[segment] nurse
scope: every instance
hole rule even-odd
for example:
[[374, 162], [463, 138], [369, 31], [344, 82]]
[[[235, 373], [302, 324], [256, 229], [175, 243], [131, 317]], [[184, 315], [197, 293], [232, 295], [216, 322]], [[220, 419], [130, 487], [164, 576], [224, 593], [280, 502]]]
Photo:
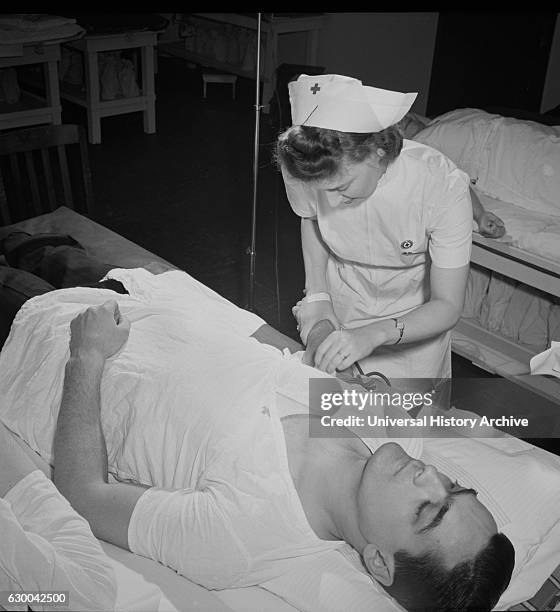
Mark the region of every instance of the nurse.
[[315, 366], [332, 374], [359, 363], [363, 372], [375, 370], [393, 378], [435, 378], [451, 376], [451, 331], [462, 313], [471, 252], [472, 212], [468, 176], [439, 151], [419, 143], [403, 139], [395, 124], [408, 112], [417, 95], [384, 90], [363, 85], [360, 80], [340, 75], [301, 76], [289, 85], [293, 125], [279, 136], [275, 153], [282, 172], [289, 202], [301, 219], [302, 246], [305, 271], [305, 297], [293, 308], [303, 343], [318, 320], [329, 319], [337, 329], [321, 343], [315, 354]]

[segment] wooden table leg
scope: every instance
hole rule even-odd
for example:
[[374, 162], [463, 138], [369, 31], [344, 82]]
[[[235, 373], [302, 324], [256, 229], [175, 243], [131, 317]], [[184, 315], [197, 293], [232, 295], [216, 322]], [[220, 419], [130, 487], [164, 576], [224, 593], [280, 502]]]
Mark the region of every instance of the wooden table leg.
[[155, 100], [154, 67], [154, 47], [150, 45], [142, 47], [142, 94], [146, 100], [146, 108], [143, 113], [144, 127], [145, 133], [156, 133]]
[[98, 55], [97, 51], [87, 50], [85, 54], [86, 64], [86, 91], [89, 140], [91, 144], [97, 144], [101, 143], [101, 125], [99, 112], [100, 96], [99, 74]]
[[44, 64], [44, 70], [46, 89], [47, 106], [51, 109], [52, 123], [56, 125], [61, 125], [61, 107], [58, 76], [58, 65], [57, 61], [49, 61]]

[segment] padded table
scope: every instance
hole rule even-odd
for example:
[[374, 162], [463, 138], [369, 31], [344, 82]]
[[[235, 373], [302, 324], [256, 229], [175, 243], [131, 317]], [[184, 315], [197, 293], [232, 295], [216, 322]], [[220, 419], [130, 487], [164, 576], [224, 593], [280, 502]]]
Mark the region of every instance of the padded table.
[[[177, 269], [174, 265], [106, 227], [66, 207], [62, 206], [55, 211], [21, 221], [9, 226], [32, 234], [50, 232], [68, 234], [78, 241], [86, 250], [88, 254], [115, 267], [130, 268], [145, 267], [154, 262], [161, 264], [166, 268]], [[265, 324], [256, 332], [256, 336], [259, 341], [281, 349], [288, 348], [292, 353], [303, 349], [299, 343], [277, 330], [269, 324]]]

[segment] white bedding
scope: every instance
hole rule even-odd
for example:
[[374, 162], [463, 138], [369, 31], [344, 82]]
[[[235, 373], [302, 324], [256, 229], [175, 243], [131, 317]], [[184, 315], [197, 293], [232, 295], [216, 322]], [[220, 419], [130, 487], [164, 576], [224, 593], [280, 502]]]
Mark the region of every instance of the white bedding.
[[415, 134], [413, 138], [444, 153], [468, 174], [484, 207], [504, 219], [507, 234], [501, 241], [545, 258], [560, 261], [560, 126], [548, 126], [488, 113], [480, 109], [460, 108], [436, 117], [426, 127]]
[[560, 126], [548, 126], [533, 122], [488, 113], [479, 109], [464, 108], [454, 110], [437, 117], [425, 128], [415, 135], [413, 139], [439, 150], [453, 160], [457, 166], [466, 172], [479, 191], [487, 195], [532, 211], [560, 217]]
[[[182, 612], [296, 612], [294, 608], [280, 598], [259, 587], [252, 587], [219, 591], [210, 591], [192, 582], [160, 564], [126, 551], [106, 542], [102, 542], [102, 548], [113, 561], [116, 569], [119, 588], [117, 599], [119, 610], [134, 612], [171, 612], [175, 610]], [[154, 607], [158, 594], [160, 598], [159, 608]]]
[[[44, 456], [50, 459], [50, 445], [52, 438], [56, 408], [60, 395], [60, 381], [53, 381], [50, 393], [51, 410], [45, 410], [46, 398], [42, 395], [34, 397], [30, 390], [40, 377], [51, 371], [52, 359], [56, 362], [60, 371], [67, 354], [67, 348], [60, 346], [52, 351], [31, 350], [26, 353], [24, 345], [21, 351], [2, 351], [0, 358], [0, 366], [13, 377], [14, 388], [3, 386], [0, 396], [0, 409], [1, 417], [12, 430], [16, 431]], [[552, 486], [537, 488], [541, 495], [535, 495], [535, 488], [525, 495], [525, 501], [533, 508], [526, 511], [526, 520], [522, 515], [516, 519], [517, 524], [510, 524], [511, 531], [509, 532], [520, 553], [519, 558], [521, 565], [516, 568], [516, 579], [508, 590], [515, 588], [516, 598], [524, 599], [534, 594], [546, 576], [550, 566], [556, 566], [560, 561], [558, 548], [547, 552], [546, 565], [540, 562], [540, 551], [542, 542], [547, 542], [552, 529], [556, 529], [560, 515], [553, 510], [558, 508], [558, 500], [555, 496], [559, 494], [560, 487], [552, 483], [548, 470], [558, 470], [558, 458], [546, 455], [530, 453], [536, 457], [530, 459], [529, 469], [533, 470], [533, 477], [527, 480], [527, 485], [536, 483], [540, 477]], [[371, 604], [372, 598], [367, 602], [359, 600], [360, 590], [351, 588], [353, 583], [340, 580], [340, 574], [328, 568], [317, 568], [318, 572], [314, 581], [304, 575], [293, 576], [291, 582], [284, 580], [275, 585], [273, 580], [269, 582], [270, 591], [284, 595], [280, 598], [261, 593], [261, 589], [255, 588], [223, 592], [216, 596], [234, 610], [249, 610], [253, 609], [283, 612], [291, 609], [286, 600], [299, 609], [316, 611], [317, 607], [310, 604], [309, 592], [320, 595], [321, 612], [327, 609], [356, 611], [373, 609]], [[187, 311], [192, 316], [200, 318], [201, 324], [209, 324], [206, 308], [200, 307], [213, 296], [202, 290], [193, 278], [192, 302], [188, 304]], [[502, 460], [494, 454], [491, 458], [481, 452], [475, 455], [480, 458], [481, 473], [487, 472], [488, 465], [494, 465], [492, 490], [504, 480], [500, 475], [500, 470], [508, 470], [507, 456]], [[26, 343], [31, 346], [47, 348], [50, 344], [48, 338], [48, 328], [39, 324], [35, 329], [32, 325], [18, 335], [18, 342], [27, 337]], [[208, 598], [202, 596], [208, 593], [190, 582], [184, 581], [188, 586], [187, 591], [193, 599], [178, 609], [201, 609], [209, 602]], [[392, 600], [377, 590], [375, 595], [370, 585], [369, 592], [375, 602], [374, 610], [399, 610]], [[211, 322], [215, 328], [225, 324], [220, 318], [220, 312], [237, 312], [232, 304], [230, 309], [227, 302], [221, 298], [220, 309], [216, 303], [216, 311]], [[213, 392], [227, 395], [227, 390], [216, 386], [212, 374], [214, 364], [199, 363], [195, 366], [203, 371], [208, 366], [206, 373]], [[537, 568], [528, 583], [518, 587], [518, 580], [525, 579], [525, 569], [522, 563], [526, 560], [536, 561]], [[142, 319], [143, 309], [137, 305], [142, 299], [139, 286], [133, 315], [138, 324], [149, 325], [149, 319]], [[238, 323], [246, 334], [261, 322], [251, 317], [245, 321], [245, 313], [238, 313], [243, 320]], [[51, 325], [55, 325], [57, 318], [67, 316], [60, 310], [67, 308], [75, 311], [76, 305], [69, 302], [52, 311]], [[93, 289], [83, 289], [91, 299], [98, 302], [107, 299], [107, 292]], [[151, 482], [155, 465], [136, 466], [135, 473], [145, 473], [147, 482]], [[121, 473], [126, 476], [125, 462], [130, 459], [124, 451], [120, 456], [114, 456], [110, 459], [114, 467], [121, 460]], [[168, 486], [173, 486], [173, 479], [177, 471], [175, 465], [160, 477], [166, 480]], [[127, 314], [128, 301], [134, 298], [127, 296], [119, 296], [119, 301], [122, 305], [122, 313]], [[537, 510], [541, 505], [553, 511], [545, 515], [541, 512], [536, 525], [533, 519]], [[342, 593], [348, 593], [344, 607], [336, 606], [336, 595]], [[35, 358], [38, 362], [31, 372], [26, 367], [26, 357]], [[122, 401], [126, 403], [132, 388], [119, 390]], [[131, 436], [133, 423], [128, 421], [123, 425], [128, 432], [128, 442], [132, 443]], [[361, 572], [355, 571], [354, 577], [357, 586], [366, 579]], [[524, 479], [520, 478], [516, 489], [519, 494], [524, 495]], [[114, 368], [125, 355], [126, 351], [112, 361]], [[144, 559], [141, 563], [149, 563], [161, 570], [170, 571]], [[180, 279], [177, 275], [185, 273], [168, 273], [170, 278]], [[28, 315], [33, 309], [33, 302], [25, 308]], [[268, 350], [263, 347], [255, 348], [256, 353]], [[172, 328], [166, 331], [172, 334], [181, 330]], [[131, 344], [128, 349], [133, 350], [134, 339], [131, 333]], [[14, 342], [8, 340], [6, 347], [13, 348]], [[525, 448], [514, 452], [515, 455], [525, 452]], [[519, 540], [515, 542], [514, 533], [519, 533]], [[138, 560], [133, 554], [126, 559]], [[150, 275], [146, 272], [146, 281], [150, 282]], [[245, 341], [244, 346], [248, 349], [250, 341]], [[334, 603], [332, 609], [327, 606], [328, 602]], [[37, 300], [37, 303], [45, 301], [45, 297]], [[269, 349], [278, 355], [278, 349]], [[235, 385], [236, 381], [230, 379], [230, 384]], [[157, 572], [153, 572], [145, 575], [154, 576]], [[174, 576], [183, 582], [182, 577]], [[458, 449], [458, 443], [453, 444]], [[523, 521], [530, 521], [528, 525]]]
[[[116, 573], [118, 589], [115, 609], [119, 612], [279, 612], [294, 612], [298, 611], [297, 603], [309, 586], [304, 575], [301, 581], [293, 581], [290, 591], [292, 606], [283, 598], [273, 594], [276, 589], [271, 585], [269, 590], [256, 587], [211, 592], [179, 575], [173, 571], [153, 561], [136, 555], [105, 542], [101, 542], [101, 546], [110, 559]], [[503, 610], [536, 592], [540, 585], [559, 563], [560, 539], [560, 523], [556, 523], [532, 557], [512, 582], [496, 609]], [[403, 612], [401, 608], [384, 596], [373, 610], [377, 612]], [[35, 456], [34, 461], [40, 463], [45, 474], [49, 472], [48, 464]], [[481, 468], [487, 465], [490, 458], [481, 452], [480, 457]], [[352, 612], [356, 609], [350, 600], [344, 611]]]
[[[491, 197], [477, 191], [482, 204], [486, 210], [497, 215], [505, 222], [506, 234], [497, 241], [514, 246], [537, 255], [560, 263], [560, 217], [528, 210], [520, 206]], [[558, 197], [560, 202], [560, 191]]]
[[[120, 610], [134, 612], [155, 612], [154, 608], [138, 605], [146, 593], [152, 598], [159, 588], [163, 595], [158, 612], [167, 612], [176, 609], [180, 612], [194, 611], [199, 612], [296, 612], [297, 608], [263, 588], [257, 587], [210, 592], [156, 563], [128, 552], [106, 543], [102, 542], [103, 549], [115, 562], [119, 584], [118, 602]], [[536, 591], [545, 578], [556, 568], [559, 562], [560, 538], [560, 523], [558, 522], [548, 535], [536, 555], [526, 564], [523, 572], [518, 576], [499, 603], [495, 610], [505, 610]], [[388, 606], [384, 610], [379, 606], [373, 612], [404, 612], [400, 607], [393, 604], [387, 598], [384, 603]], [[293, 599], [297, 600], [297, 585], [294, 585]], [[349, 602], [348, 612], [354, 611]]]

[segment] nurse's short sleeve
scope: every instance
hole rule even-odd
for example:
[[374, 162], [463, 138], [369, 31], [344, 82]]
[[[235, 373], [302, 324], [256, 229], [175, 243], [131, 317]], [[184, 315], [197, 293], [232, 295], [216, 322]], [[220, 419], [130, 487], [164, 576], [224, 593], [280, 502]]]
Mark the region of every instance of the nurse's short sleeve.
[[317, 214], [317, 196], [316, 191], [312, 186], [294, 178], [282, 167], [282, 173], [287, 197], [294, 212], [299, 216], [305, 218], [316, 218]]
[[430, 235], [429, 250], [432, 262], [436, 266], [443, 268], [459, 268], [469, 264], [471, 255], [473, 218], [472, 205], [469, 188], [469, 179], [467, 174], [458, 168], [449, 160], [444, 158], [436, 171], [432, 174], [426, 194], [430, 202], [430, 212], [428, 218], [428, 230]]

